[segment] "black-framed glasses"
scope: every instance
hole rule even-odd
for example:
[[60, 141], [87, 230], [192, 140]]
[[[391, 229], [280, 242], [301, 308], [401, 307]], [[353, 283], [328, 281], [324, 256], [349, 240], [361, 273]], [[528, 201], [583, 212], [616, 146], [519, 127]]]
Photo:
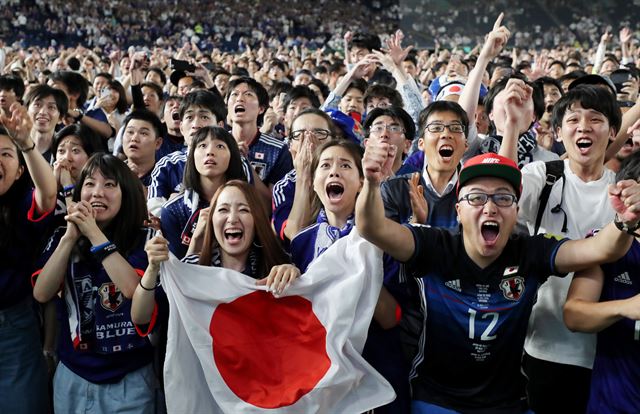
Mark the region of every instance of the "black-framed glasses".
[[451, 133], [465, 133], [465, 128], [462, 124], [456, 123], [447, 124], [437, 123], [431, 123], [426, 125], [427, 130], [432, 133], [438, 133], [443, 132], [446, 127]]
[[326, 140], [332, 134], [329, 130], [318, 128], [309, 130], [303, 129], [292, 131], [290, 135], [290, 139], [294, 140], [298, 140], [302, 139], [304, 134], [308, 133], [313, 135], [317, 139], [320, 141]]
[[468, 193], [462, 197], [458, 200], [459, 202], [463, 201], [467, 201], [469, 205], [478, 207], [479, 206], [484, 206], [490, 198], [496, 206], [501, 207], [509, 207], [518, 201], [516, 195], [505, 193], [490, 194], [482, 193]]
[[374, 133], [379, 134], [384, 133], [385, 129], [391, 133], [397, 134], [398, 133], [404, 133], [405, 131], [403, 127], [402, 126], [393, 124], [394, 125], [377, 124], [373, 124], [369, 129], [370, 133]]

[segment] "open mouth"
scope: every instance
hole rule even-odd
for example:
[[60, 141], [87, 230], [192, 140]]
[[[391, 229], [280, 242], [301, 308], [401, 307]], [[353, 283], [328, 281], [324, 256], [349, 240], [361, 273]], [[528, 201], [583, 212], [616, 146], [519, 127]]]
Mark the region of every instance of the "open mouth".
[[336, 183], [329, 183], [326, 187], [326, 191], [327, 195], [331, 201], [337, 201], [341, 200], [342, 197], [344, 192], [344, 188], [342, 184]]
[[224, 231], [224, 236], [225, 240], [232, 241], [239, 241], [243, 236], [243, 231], [239, 229], [228, 229]]
[[208, 165], [215, 166], [217, 165], [217, 162], [213, 159], [206, 159], [204, 163], [204, 165]]
[[553, 110], [553, 105], [549, 105], [547, 106], [546, 106], [545, 110], [547, 113], [551, 113]]
[[246, 108], [243, 106], [236, 106], [234, 109], [235, 114], [242, 113], [246, 112]]
[[448, 145], [442, 145], [438, 150], [439, 155], [444, 158], [449, 158], [453, 156], [454, 150], [452, 146]]
[[97, 202], [93, 202], [92, 201], [91, 206], [94, 211], [103, 211], [107, 209], [107, 206], [103, 203]]
[[591, 147], [593, 143], [590, 139], [584, 138], [580, 138], [576, 143], [577, 147], [580, 149], [587, 149]]
[[139, 149], [137, 145], [131, 144], [133, 145], [129, 145], [128, 149], [131, 150], [135, 151]]
[[624, 143], [623, 147], [633, 147], [634, 145], [633, 140], [634, 139], [630, 138]]
[[498, 237], [499, 233], [499, 224], [494, 221], [487, 221], [481, 224], [481, 233], [484, 240], [488, 242], [495, 242]]

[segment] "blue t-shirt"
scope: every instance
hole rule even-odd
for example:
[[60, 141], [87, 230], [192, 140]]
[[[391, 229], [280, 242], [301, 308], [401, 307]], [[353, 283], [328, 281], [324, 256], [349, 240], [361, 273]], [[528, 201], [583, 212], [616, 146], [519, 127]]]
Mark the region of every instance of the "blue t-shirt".
[[4, 248], [0, 249], [0, 289], [0, 309], [7, 309], [32, 296], [32, 287], [30, 281], [30, 276], [35, 267], [34, 262], [41, 250], [44, 236], [53, 216], [52, 212], [37, 216], [33, 189], [29, 189], [20, 196], [15, 226], [19, 230], [14, 233], [14, 239]]
[[[624, 318], [598, 333], [596, 353], [591, 382], [590, 396], [587, 412], [595, 414], [618, 413], [640, 413], [640, 321]], [[616, 262], [602, 265], [602, 269], [604, 273], [604, 281], [599, 302], [627, 299], [640, 294], [640, 243], [634, 239], [632, 246], [625, 256]]]
[[[153, 358], [153, 349], [148, 339], [139, 336], [131, 319], [131, 300], [126, 298], [109, 276], [102, 265], [87, 252], [83, 254], [73, 253], [68, 263], [61, 298], [55, 297], [60, 330], [58, 334], [58, 357], [71, 371], [90, 382], [97, 383], [114, 383], [119, 381], [126, 375], [152, 362]], [[148, 264], [144, 245], [151, 236], [151, 230], [141, 228], [136, 247], [124, 257], [141, 278]], [[42, 269], [57, 247], [67, 227], [60, 227], [53, 233], [38, 262], [38, 268]], [[39, 274], [40, 270], [33, 274], [34, 283]]]
[[461, 234], [424, 226], [410, 226], [415, 242], [415, 252], [406, 264], [408, 274], [416, 278], [421, 300], [420, 307], [424, 325], [422, 341], [410, 373], [414, 399], [466, 413], [512, 413], [524, 411], [524, 379], [520, 373], [520, 364], [529, 316], [534, 303], [539, 285], [550, 275], [558, 273], [554, 265], [558, 248], [565, 241], [546, 235], [511, 237], [501, 255], [485, 269], [480, 268], [466, 255]]

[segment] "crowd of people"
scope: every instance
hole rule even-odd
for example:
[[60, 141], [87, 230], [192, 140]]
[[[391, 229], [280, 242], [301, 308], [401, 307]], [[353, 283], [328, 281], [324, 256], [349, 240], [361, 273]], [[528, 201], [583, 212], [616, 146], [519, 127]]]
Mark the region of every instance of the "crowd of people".
[[[375, 16], [374, 8], [345, 11], [343, 2], [328, 0], [319, 4], [342, 19], [314, 14], [311, 4], [258, 4], [249, 9], [237, 2], [150, 3], [132, 22], [131, 6], [117, 2], [76, 18], [79, 2], [18, 3], [11, 18], [29, 38], [0, 48], [0, 376], [0, 410], [19, 413], [74, 412], [163, 413], [162, 370], [170, 309], [161, 284], [161, 265], [171, 254], [186, 263], [237, 270], [280, 296], [336, 241], [354, 231], [383, 250], [384, 281], [362, 355], [394, 388], [397, 398], [376, 413], [616, 413], [640, 411], [640, 229], [640, 52], [632, 27], [603, 28], [596, 39], [545, 38], [518, 30], [518, 17], [499, 15], [494, 24], [479, 16], [472, 24], [485, 32], [479, 45], [463, 52], [456, 43], [466, 35], [471, 43], [478, 33], [438, 39], [436, 50], [413, 47], [385, 16]], [[60, 43], [77, 40], [85, 46], [53, 47], [40, 28], [60, 34]], [[280, 10], [278, 19], [253, 21], [273, 8]], [[356, 30], [379, 20], [377, 35]], [[475, 3], [462, 7], [459, 16], [479, 10]], [[219, 18], [220, 13], [235, 13], [236, 19]], [[240, 47], [219, 48], [222, 40]]]

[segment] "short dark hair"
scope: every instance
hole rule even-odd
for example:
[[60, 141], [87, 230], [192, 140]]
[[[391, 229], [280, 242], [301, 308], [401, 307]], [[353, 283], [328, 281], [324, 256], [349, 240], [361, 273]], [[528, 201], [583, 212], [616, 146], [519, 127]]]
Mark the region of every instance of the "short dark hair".
[[320, 91], [320, 92], [325, 100], [326, 99], [330, 93], [330, 91], [327, 85], [319, 79], [315, 78], [313, 78], [310, 83], [310, 85], [315, 85]]
[[564, 116], [567, 110], [575, 103], [579, 103], [585, 109], [591, 109], [601, 113], [607, 118], [609, 125], [613, 128], [616, 135], [620, 130], [622, 119], [622, 114], [617, 104], [615, 96], [609, 90], [598, 86], [583, 84], [571, 89], [555, 104], [552, 119], [553, 128], [556, 129], [561, 127]]
[[300, 117], [304, 115], [314, 115], [318, 116], [322, 118], [326, 121], [329, 126], [329, 130], [331, 134], [331, 137], [336, 138], [338, 137], [338, 129], [333, 121], [329, 115], [325, 112], [318, 108], [308, 108], [299, 112], [297, 115], [293, 117], [291, 121], [291, 125], [288, 125], [289, 130], [291, 130], [294, 122]]
[[366, 81], [363, 79], [354, 79], [354, 80], [350, 82], [345, 91], [345, 95], [350, 89], [357, 89], [364, 95], [366, 92], [368, 86]]
[[567, 80], [575, 80], [582, 77], [587, 75], [586, 71], [580, 70], [575, 70], [564, 75], [557, 80], [562, 83], [563, 82]]
[[152, 89], [156, 94], [160, 100], [163, 98], [163, 92], [162, 88], [158, 85], [152, 82], [143, 82], [139, 85], [141, 90], [144, 86], [145, 87]]
[[319, 100], [315, 93], [307, 86], [303, 85], [299, 85], [292, 88], [287, 94], [284, 101], [284, 107], [286, 111], [286, 109], [292, 101], [302, 98], [306, 98], [310, 101], [311, 105], [315, 108], [319, 108], [320, 105]]
[[563, 62], [559, 60], [553, 60], [549, 65], [549, 67], [556, 65], [560, 65], [564, 71], [566, 68], [566, 64]]
[[216, 118], [216, 122], [226, 122], [227, 110], [221, 97], [217, 94], [209, 90], [203, 90], [201, 89], [190, 92], [184, 96], [181, 102], [179, 111], [181, 120], [182, 120], [187, 110], [192, 107], [202, 107], [212, 112]]
[[25, 91], [24, 81], [19, 76], [12, 74], [6, 74], [1, 76], [0, 77], [0, 90], [12, 90], [15, 94], [18, 100], [21, 101]]
[[140, 230], [148, 216], [144, 191], [140, 180], [122, 160], [110, 154], [99, 152], [92, 155], [83, 168], [79, 180], [75, 187], [73, 195], [73, 201], [78, 202], [81, 198], [81, 193], [84, 182], [89, 177], [98, 169], [105, 178], [114, 179], [122, 191], [121, 205], [120, 210], [104, 230], [105, 235], [117, 245], [119, 251], [125, 256], [141, 242], [140, 238], [142, 234]]
[[293, 88], [293, 85], [289, 82], [281, 81], [277, 81], [272, 84], [268, 91], [269, 98], [272, 99], [278, 96], [282, 93], [288, 94]]
[[[167, 80], [166, 75], [163, 70], [159, 67], [155, 66], [152, 66], [148, 68], [147, 73], [152, 72], [157, 73], [160, 77], [162, 83], [165, 84]], [[146, 74], [145, 77], [146, 79]]]
[[[110, 73], [106, 72], [99, 72], [94, 76], [94, 80], [98, 77], [102, 77], [108, 80], [109, 81], [113, 80], [113, 76]], [[96, 93], [100, 91], [95, 91]]]
[[397, 106], [392, 106], [387, 108], [375, 108], [367, 115], [364, 126], [368, 137], [370, 133], [370, 128], [375, 120], [376, 119], [382, 116], [388, 116], [401, 122], [405, 130], [405, 138], [409, 140], [414, 140], [416, 130], [414, 122], [410, 115], [403, 109]]
[[103, 152], [107, 149], [103, 140], [100, 139], [92, 129], [84, 125], [85, 124], [76, 123], [64, 127], [54, 135], [51, 146], [51, 151], [55, 158], [58, 148], [60, 144], [66, 137], [73, 136], [77, 137], [79, 139], [83, 149], [88, 156], [98, 152]]
[[144, 109], [136, 109], [128, 114], [124, 120], [122, 124], [122, 129], [125, 130], [128, 124], [131, 120], [141, 120], [147, 122], [152, 125], [156, 135], [156, 138], [161, 138], [163, 129], [162, 124], [159, 118], [152, 112], [148, 110]]
[[419, 113], [419, 136], [423, 138], [426, 126], [431, 115], [435, 113], [449, 112], [453, 113], [457, 116], [464, 127], [466, 137], [468, 133], [469, 123], [469, 119], [465, 110], [456, 102], [441, 100], [443, 101], [434, 101]]
[[185, 168], [183, 180], [183, 187], [186, 189], [191, 189], [195, 191], [200, 195], [204, 194], [200, 179], [200, 174], [197, 170], [195, 163], [194, 154], [195, 150], [200, 142], [210, 138], [216, 139], [224, 142], [228, 147], [230, 154], [229, 164], [225, 174], [225, 181], [235, 179], [247, 181], [242, 162], [242, 157], [237, 144], [232, 135], [223, 128], [215, 126], [209, 126], [198, 129], [194, 135], [190, 146]]
[[395, 89], [387, 85], [381, 84], [376, 84], [368, 87], [364, 95], [364, 100], [365, 108], [369, 101], [373, 98], [388, 98], [393, 106], [402, 108], [404, 106], [402, 98], [399, 92]]
[[33, 101], [46, 98], [52, 96], [54, 99], [61, 118], [67, 114], [69, 102], [65, 93], [59, 89], [50, 86], [45, 84], [40, 84], [31, 88], [27, 93], [24, 100], [26, 106], [29, 106]]
[[534, 113], [537, 119], [540, 119], [544, 113], [544, 96], [543, 92], [539, 86], [527, 80], [525, 76], [519, 73], [513, 73], [512, 75], [504, 77], [491, 88], [485, 99], [485, 113], [490, 114], [493, 109], [493, 103], [497, 95], [505, 89], [510, 79], [519, 79], [532, 88], [532, 98], [534, 106]]
[[64, 84], [70, 94], [79, 94], [76, 102], [78, 107], [82, 107], [86, 101], [88, 96], [89, 85], [87, 79], [78, 73], [71, 71], [55, 71], [50, 75], [49, 80], [53, 82], [60, 82]]
[[534, 83], [538, 85], [542, 90], [544, 96], [544, 86], [547, 85], [551, 85], [555, 87], [559, 90], [561, 95], [564, 95], [564, 91], [563, 91], [561, 82], [557, 79], [552, 78], [548, 76], [544, 76], [535, 80]]
[[627, 179], [638, 181], [640, 178], [640, 151], [636, 151], [623, 160], [620, 169], [616, 175], [616, 181], [629, 180]]
[[377, 35], [373, 34], [361, 33], [355, 33], [352, 39], [351, 43], [351, 47], [355, 47], [362, 48], [366, 49], [370, 51], [375, 50], [381, 50], [381, 43], [380, 39]]
[[164, 111], [168, 102], [171, 101], [177, 101], [181, 103], [183, 100], [183, 96], [177, 95], [170, 95], [163, 99], [162, 108], [162, 112], [164, 115]]
[[[264, 86], [254, 79], [249, 77], [240, 77], [230, 82], [228, 87], [226, 99], [227, 103], [230, 95], [234, 89], [238, 86], [242, 84], [247, 84], [249, 88], [253, 90], [256, 94], [258, 99], [259, 105], [261, 107], [266, 111], [269, 107], [269, 96]], [[264, 115], [264, 111], [258, 115], [257, 123], [261, 126]]]

